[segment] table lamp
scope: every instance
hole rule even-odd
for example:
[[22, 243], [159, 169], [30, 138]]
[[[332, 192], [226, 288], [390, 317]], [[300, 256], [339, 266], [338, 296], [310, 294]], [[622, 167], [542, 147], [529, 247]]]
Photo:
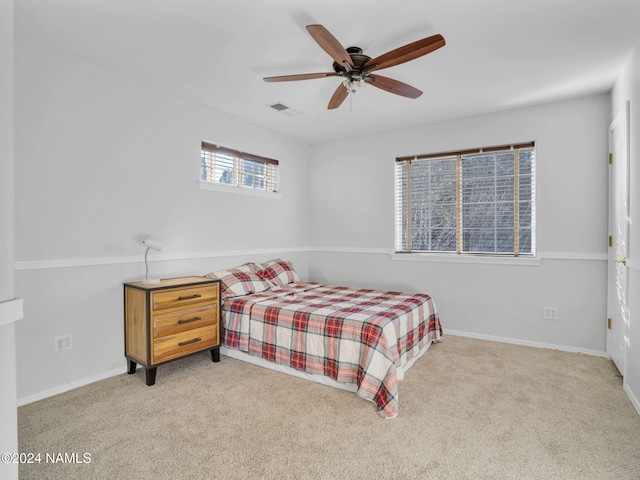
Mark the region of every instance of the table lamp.
[[149, 278], [148, 273], [149, 273], [148, 262], [148, 258], [147, 260], [149, 250], [152, 249], [157, 251], [161, 251], [161, 247], [162, 245], [160, 241], [148, 238], [148, 239], [143, 240], [142, 244], [146, 246], [145, 254], [144, 258], [145, 262], [145, 268], [146, 272], [145, 274], [145, 278], [142, 282], [146, 284], [156, 284], [160, 282], [160, 278]]

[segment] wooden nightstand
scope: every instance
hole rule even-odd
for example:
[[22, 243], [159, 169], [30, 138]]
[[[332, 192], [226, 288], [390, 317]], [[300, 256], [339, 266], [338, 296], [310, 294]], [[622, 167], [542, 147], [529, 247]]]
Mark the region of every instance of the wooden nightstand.
[[194, 276], [168, 279], [164, 279], [154, 285], [141, 282], [124, 283], [125, 337], [125, 356], [128, 360], [128, 374], [134, 374], [138, 363], [146, 369], [146, 385], [154, 385], [157, 366], [205, 350], [211, 350], [212, 362], [220, 362], [220, 287], [219, 280]]

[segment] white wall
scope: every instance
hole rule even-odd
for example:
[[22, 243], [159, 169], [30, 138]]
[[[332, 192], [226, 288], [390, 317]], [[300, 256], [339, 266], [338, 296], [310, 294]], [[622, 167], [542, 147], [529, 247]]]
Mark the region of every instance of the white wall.
[[[18, 399], [23, 403], [124, 370], [122, 283], [144, 277], [142, 238], [149, 236], [163, 241], [162, 253], [150, 252], [151, 275], [164, 277], [199, 274], [251, 260], [263, 261], [283, 254], [291, 258], [301, 275], [307, 275], [308, 211], [307, 192], [308, 146], [219, 112], [56, 50], [24, 34], [16, 24], [15, 148], [16, 290], [24, 299], [25, 318], [17, 328]], [[201, 139], [280, 160], [282, 199], [270, 199], [198, 189]], [[73, 349], [54, 353], [54, 336], [72, 333]]]
[[626, 374], [624, 380], [624, 387], [640, 414], [640, 332], [638, 328], [640, 318], [637, 312], [640, 311], [640, 142], [640, 43], [637, 44], [612, 92], [612, 100], [611, 119], [624, 108], [626, 102], [630, 100], [630, 217], [631, 215], [628, 268], [629, 278], [629, 306], [630, 318], [629, 339], [626, 362]]
[[[574, 100], [345, 139], [312, 145], [310, 164], [310, 240], [314, 248], [310, 258], [310, 278], [315, 280], [431, 293], [439, 308], [444, 329], [479, 336], [501, 337], [525, 343], [561, 346], [566, 349], [601, 354], [605, 353], [607, 200], [607, 135], [609, 120], [609, 95], [603, 94]], [[390, 253], [394, 247], [393, 177], [394, 159], [399, 156], [531, 141], [536, 141], [537, 176], [537, 244], [541, 259], [538, 265], [518, 265], [408, 261], [392, 260]], [[543, 320], [544, 306], [558, 307], [558, 321]]]
[[[18, 453], [16, 395], [16, 349], [15, 320], [20, 319], [15, 315], [10, 315], [5, 309], [13, 303], [14, 291], [14, 271], [13, 267], [14, 249], [14, 198], [13, 175], [14, 166], [13, 115], [14, 110], [13, 99], [13, 53], [14, 37], [13, 14], [14, 7], [13, 0], [0, 0], [0, 386], [0, 452]], [[18, 465], [0, 462], [0, 479], [18, 479]]]

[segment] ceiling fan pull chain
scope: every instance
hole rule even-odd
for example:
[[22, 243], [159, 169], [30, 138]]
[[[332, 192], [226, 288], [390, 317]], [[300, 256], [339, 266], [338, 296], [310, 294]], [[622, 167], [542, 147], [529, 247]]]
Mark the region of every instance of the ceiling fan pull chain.
[[350, 82], [349, 86], [350, 86], [349, 90], [350, 94], [350, 114], [352, 111], [352, 102], [355, 92], [355, 88], [353, 88], [353, 86], [351, 82]]

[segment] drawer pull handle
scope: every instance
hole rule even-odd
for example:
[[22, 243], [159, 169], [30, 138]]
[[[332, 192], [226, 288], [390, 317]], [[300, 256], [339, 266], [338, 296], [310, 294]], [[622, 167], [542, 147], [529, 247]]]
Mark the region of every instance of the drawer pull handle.
[[178, 297], [178, 300], [186, 300], [190, 299], [199, 298], [203, 295], [199, 294], [193, 294], [195, 295], [182, 296]]
[[182, 347], [183, 346], [184, 346], [201, 341], [201, 337], [200, 339], [199, 337], [188, 341], [182, 342], [181, 341], [178, 345]]
[[200, 320], [203, 318], [201, 317], [194, 317], [190, 319], [179, 320], [178, 323], [181, 324], [185, 324]]

